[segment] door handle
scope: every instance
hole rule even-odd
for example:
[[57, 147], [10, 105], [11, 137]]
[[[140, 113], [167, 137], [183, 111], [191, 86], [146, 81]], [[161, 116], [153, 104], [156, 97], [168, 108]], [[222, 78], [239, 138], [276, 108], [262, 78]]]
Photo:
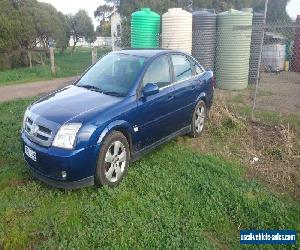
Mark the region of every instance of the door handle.
[[206, 80], [200, 79], [196, 79], [198, 80], [194, 80], [194, 84], [196, 84], [201, 85], [206, 83]]
[[174, 99], [174, 95], [169, 95], [167, 98], [167, 100], [168, 102], [173, 100]]

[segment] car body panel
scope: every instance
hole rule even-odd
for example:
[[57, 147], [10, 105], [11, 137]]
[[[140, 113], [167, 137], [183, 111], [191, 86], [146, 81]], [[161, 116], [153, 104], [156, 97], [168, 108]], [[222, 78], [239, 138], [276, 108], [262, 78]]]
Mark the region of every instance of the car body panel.
[[47, 120], [55, 122], [61, 125], [68, 122], [84, 113], [95, 111], [100, 112], [104, 110], [109, 108], [114, 105], [118, 102], [120, 102], [120, 98], [103, 94], [72, 85], [71, 85], [44, 97], [34, 103], [31, 108], [31, 112], [37, 115], [40, 115], [47, 119]]
[[172, 113], [174, 102], [174, 89], [173, 85], [172, 85], [160, 90], [158, 94], [144, 98], [140, 98], [137, 102], [137, 108], [133, 112], [140, 114], [135, 118], [134, 123], [138, 130], [137, 136], [135, 138], [137, 142], [135, 149], [139, 150], [150, 145], [156, 141], [159, 140], [173, 132], [173, 127], [169, 125], [170, 121], [175, 120]]
[[[94, 175], [95, 164], [98, 154], [97, 147], [93, 146], [72, 151], [53, 147], [46, 148], [38, 145], [29, 140], [24, 134], [22, 134], [23, 146], [26, 145], [35, 151], [37, 160], [36, 162], [32, 160], [24, 154], [25, 161], [40, 174], [49, 177], [50, 179], [64, 181], [74, 181], [86, 178]], [[66, 171], [68, 175], [65, 179], [61, 177], [61, 171]]]

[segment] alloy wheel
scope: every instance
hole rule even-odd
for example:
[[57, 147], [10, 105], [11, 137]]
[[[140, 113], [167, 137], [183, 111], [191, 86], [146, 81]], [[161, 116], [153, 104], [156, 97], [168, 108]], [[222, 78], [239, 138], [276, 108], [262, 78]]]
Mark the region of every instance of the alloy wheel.
[[196, 112], [195, 123], [195, 128], [197, 133], [201, 133], [203, 129], [205, 120], [205, 107], [201, 106], [202, 107], [198, 107]]
[[116, 141], [112, 142], [107, 151], [105, 157], [105, 175], [107, 179], [111, 182], [117, 182], [122, 176], [124, 172], [126, 164], [126, 158], [127, 156], [125, 147], [123, 143], [119, 141]]

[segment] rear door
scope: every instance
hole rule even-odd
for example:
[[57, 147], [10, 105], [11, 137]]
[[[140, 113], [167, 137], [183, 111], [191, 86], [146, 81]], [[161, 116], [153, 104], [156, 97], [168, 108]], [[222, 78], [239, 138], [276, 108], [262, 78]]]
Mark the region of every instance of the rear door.
[[192, 65], [193, 75], [192, 83], [194, 86], [193, 85], [194, 92], [193, 90], [193, 95], [192, 99], [195, 101], [196, 101], [199, 95], [204, 91], [204, 87], [206, 86], [206, 82], [207, 80], [204, 76], [205, 71], [198, 63], [198, 62], [193, 59], [194, 58], [189, 57], [190, 60]]
[[156, 142], [172, 133], [175, 129], [171, 119], [174, 118], [174, 88], [172, 84], [172, 76], [170, 68], [170, 60], [168, 55], [164, 55], [157, 58], [151, 63], [146, 71], [142, 81], [142, 85], [141, 90], [148, 83], [154, 83], [158, 85], [159, 89], [159, 93], [145, 98], [139, 98], [138, 100], [136, 124], [137, 127], [135, 135], [137, 143], [136, 151], [144, 148]]
[[174, 107], [176, 114], [176, 124], [177, 130], [178, 130], [191, 124], [190, 123], [193, 108], [193, 104], [195, 96], [194, 94], [196, 85], [194, 81], [194, 75], [193, 68], [191, 62], [187, 56], [183, 54], [171, 54], [171, 60], [174, 76], [174, 96], [175, 98]]

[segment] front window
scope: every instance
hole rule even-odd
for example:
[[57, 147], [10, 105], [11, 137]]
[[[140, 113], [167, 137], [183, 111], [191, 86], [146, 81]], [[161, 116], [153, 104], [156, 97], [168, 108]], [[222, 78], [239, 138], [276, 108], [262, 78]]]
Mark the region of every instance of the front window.
[[181, 81], [186, 79], [192, 76], [192, 69], [191, 64], [187, 57], [183, 55], [172, 55], [172, 61], [174, 69], [175, 76], [175, 80], [177, 81]]
[[148, 83], [153, 83], [157, 84], [159, 88], [161, 88], [167, 86], [171, 84], [171, 78], [168, 58], [165, 56], [161, 56], [153, 61], [147, 70], [144, 76], [143, 81], [143, 85], [145, 85]]
[[144, 57], [123, 54], [121, 53], [111, 53], [103, 57], [103, 58], [99, 61], [81, 78], [77, 84], [77, 86], [84, 87], [93, 90], [101, 92], [105, 94], [119, 96], [124, 96], [127, 94], [139, 75], [143, 65], [145, 61]]

